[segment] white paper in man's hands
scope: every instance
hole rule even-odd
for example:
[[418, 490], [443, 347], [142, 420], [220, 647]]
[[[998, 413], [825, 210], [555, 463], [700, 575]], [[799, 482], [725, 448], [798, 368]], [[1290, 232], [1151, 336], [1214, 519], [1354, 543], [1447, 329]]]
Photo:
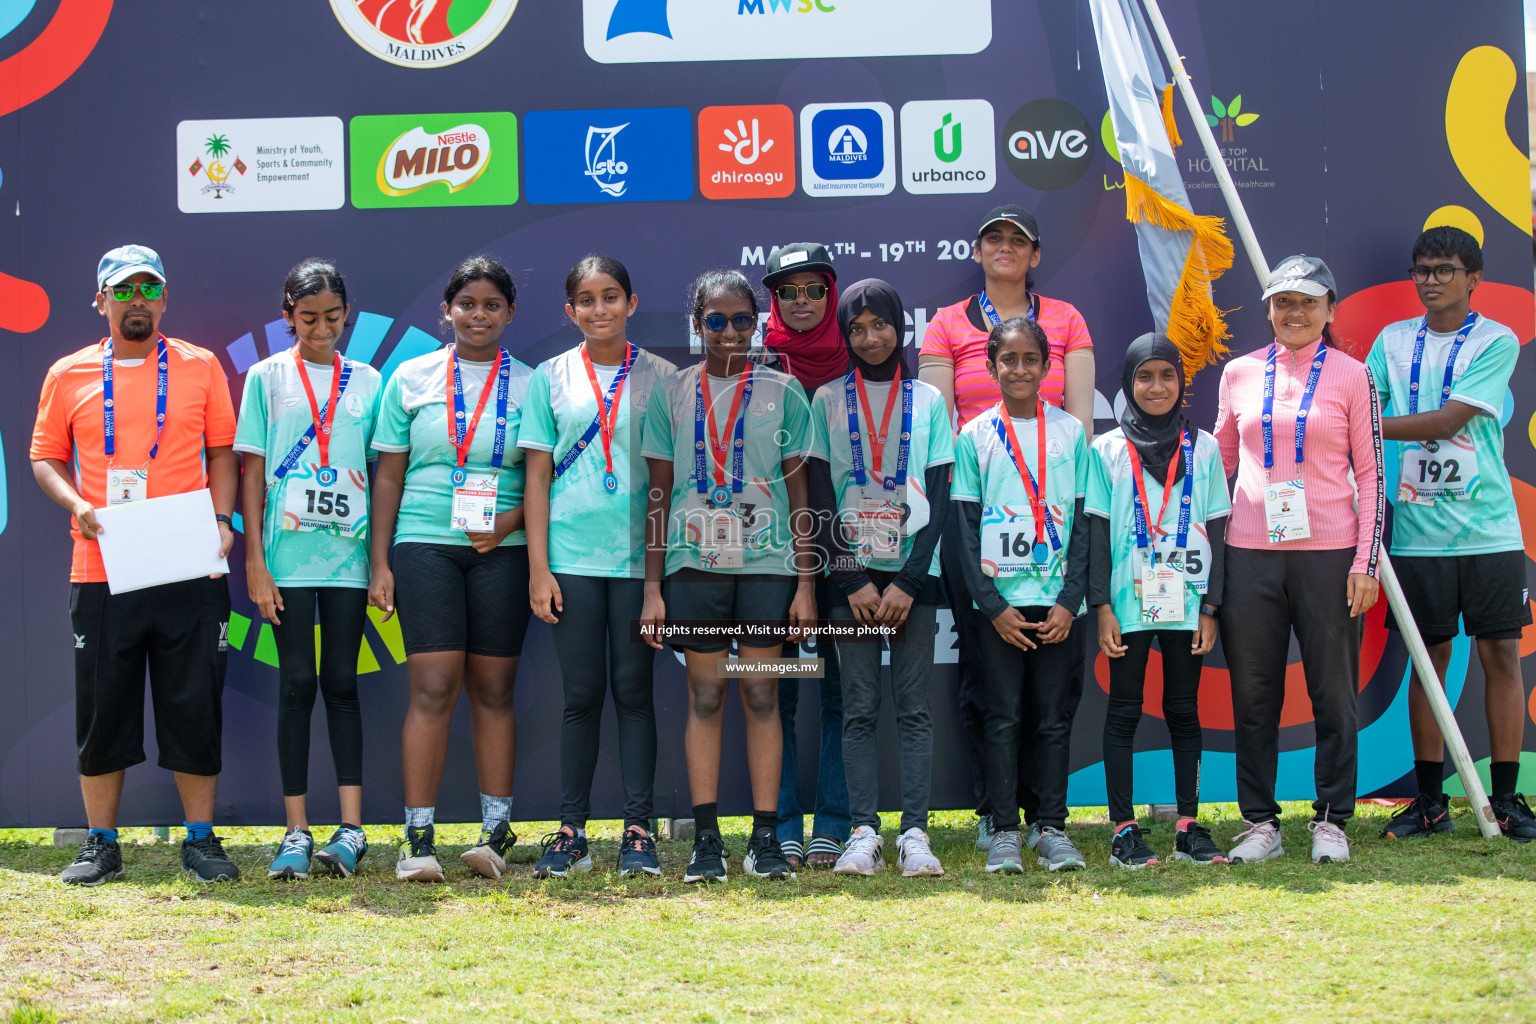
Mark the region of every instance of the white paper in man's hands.
[[226, 560], [218, 555], [222, 542], [209, 489], [192, 492], [155, 498], [94, 510], [102, 531], [98, 542], [111, 593], [116, 594], [230, 571]]

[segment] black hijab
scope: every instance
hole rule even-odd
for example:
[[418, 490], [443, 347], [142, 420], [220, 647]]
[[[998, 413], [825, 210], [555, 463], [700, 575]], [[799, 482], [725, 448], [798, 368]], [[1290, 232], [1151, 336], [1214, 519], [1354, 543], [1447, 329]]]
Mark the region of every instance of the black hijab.
[[[865, 379], [878, 382], [892, 381], [899, 367], [904, 379], [915, 379], [916, 375], [907, 362], [906, 347], [902, 342], [905, 321], [901, 300], [891, 285], [880, 279], [866, 279], [854, 283], [840, 295], [836, 312], [838, 325], [849, 354], [850, 368], [857, 368]], [[848, 341], [853, 321], [862, 314], [866, 307], [895, 327], [897, 332], [897, 346], [883, 364], [871, 364], [861, 358]]]
[[[1195, 441], [1192, 430], [1181, 412], [1184, 391], [1181, 354], [1175, 345], [1164, 335], [1149, 333], [1136, 338], [1128, 347], [1123, 364], [1121, 381], [1125, 404], [1120, 420], [1122, 430], [1128, 442], [1135, 446], [1143, 466], [1160, 483], [1166, 484], [1168, 469], [1180, 447], [1179, 438], [1183, 430], [1191, 429], [1191, 441]], [[1147, 413], [1135, 401], [1134, 382], [1137, 369], [1150, 360], [1166, 360], [1179, 370], [1179, 387], [1178, 398], [1169, 412], [1158, 416]], [[1182, 465], [1182, 461], [1175, 463], [1174, 480], [1179, 479]]]

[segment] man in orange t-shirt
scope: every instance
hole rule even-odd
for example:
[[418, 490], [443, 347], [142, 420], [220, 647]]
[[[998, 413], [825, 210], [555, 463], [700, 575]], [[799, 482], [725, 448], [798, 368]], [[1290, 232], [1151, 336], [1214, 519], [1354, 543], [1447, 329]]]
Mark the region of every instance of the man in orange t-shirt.
[[44, 382], [30, 451], [34, 474], [46, 495], [73, 514], [70, 611], [74, 636], [78, 768], [90, 832], [77, 858], [60, 876], [65, 883], [93, 885], [120, 877], [123, 868], [115, 823], [126, 769], [143, 761], [143, 706], [146, 668], [152, 690], [160, 766], [174, 771], [189, 832], [182, 846], [183, 870], [200, 881], [232, 879], [239, 875], [210, 825], [221, 763], [222, 693], [227, 658], [230, 600], [225, 578], [199, 578], [112, 595], [96, 538], [102, 531], [95, 508], [209, 488], [218, 520], [222, 558], [234, 542], [231, 521], [238, 485], [238, 460], [232, 449], [236, 423], [225, 374], [211, 352], [158, 333], [166, 303], [164, 270], [158, 254], [144, 246], [126, 245], [108, 252], [99, 263], [96, 308], [108, 321], [109, 336], [54, 363]]

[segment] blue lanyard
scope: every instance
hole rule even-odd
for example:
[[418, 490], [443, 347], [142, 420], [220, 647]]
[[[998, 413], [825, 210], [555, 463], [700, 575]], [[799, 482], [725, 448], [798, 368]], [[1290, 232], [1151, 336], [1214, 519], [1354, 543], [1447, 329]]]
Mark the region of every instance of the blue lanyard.
[[[1000, 405], [994, 412], [994, 427], [1005, 449], [1021, 476], [1027, 476], [1030, 484], [1039, 496], [1037, 510], [1032, 503], [1032, 515], [1039, 515], [1042, 519], [1052, 550], [1059, 552], [1062, 548], [1049, 508], [1047, 495], [1039, 490], [1034, 475], [1030, 471], [1022, 453], [1015, 453], [1009, 439], [1002, 417], [1008, 414]], [[1040, 549], [1044, 546], [1036, 543], [1033, 558], [1038, 563], [1044, 563], [1048, 554]], [[1044, 407], [1042, 404], [1037, 415], [1037, 429], [1043, 433], [1046, 429]], [[1040, 447], [1043, 453], [1044, 447], [1043, 442]]]
[[[1409, 415], [1417, 413], [1420, 388], [1420, 374], [1428, 327], [1426, 315], [1417, 334], [1412, 355], [1411, 374], [1408, 402]], [[1478, 320], [1478, 313], [1470, 312], [1451, 345], [1443, 379], [1441, 406], [1448, 400], [1452, 388], [1455, 365], [1460, 349]]]
[[[1318, 385], [1327, 352], [1326, 346], [1319, 345], [1298, 407], [1295, 429], [1295, 463], [1300, 466], [1304, 461], [1304, 441], [1307, 416]], [[1273, 429], [1272, 425], [1275, 388], [1276, 362], [1278, 346], [1275, 342], [1269, 348], [1265, 371], [1263, 400], [1262, 430], [1265, 468], [1273, 467]]]
[[[1194, 448], [1187, 429], [1181, 433], [1181, 450], [1185, 470], [1177, 525], [1176, 546], [1181, 551], [1186, 549], [1191, 521], [1194, 468]], [[1151, 543], [1150, 530], [1147, 519], [1149, 507], [1142, 477], [1141, 464], [1133, 445], [1126, 441], [1131, 457], [1134, 496], [1133, 507], [1133, 528], [1137, 547], [1144, 549]]]
[[[499, 470], [502, 464], [505, 448], [508, 404], [509, 400], [511, 355], [504, 349], [499, 349], [496, 391], [497, 399], [496, 420], [491, 467]], [[472, 443], [472, 429], [466, 414], [462, 378], [455, 353], [449, 352], [450, 375], [452, 380], [454, 418], [451, 426], [453, 443], [460, 466], [467, 461], [467, 449]], [[479, 416], [484, 407], [484, 397], [477, 410], [474, 427], [478, 426]]]
[[[978, 294], [978, 303], [983, 313], [994, 328], [1001, 322], [1001, 318], [984, 289]], [[1025, 317], [1033, 322], [1036, 318], [1034, 304], [1026, 293], [1027, 310]]]
[[707, 444], [705, 436], [705, 416], [713, 416], [713, 409], [706, 409], [703, 390], [706, 367], [700, 365], [696, 382], [696, 397], [694, 431], [695, 446], [694, 477], [698, 494], [709, 492], [711, 503], [719, 508], [730, 504], [731, 494], [741, 494], [744, 482], [744, 432], [748, 409], [751, 399], [754, 368], [749, 368], [747, 380], [741, 386], [741, 404], [739, 414], [734, 425], [732, 445], [733, 453], [729, 491], [723, 484], [710, 491], [708, 484]]
[[[310, 426], [300, 437], [282, 460], [274, 469], [272, 475], [275, 480], [282, 480], [296, 465], [303, 452], [317, 437], [316, 421], [312, 416]], [[339, 383], [337, 389], [338, 402], [348, 386], [354, 363], [343, 356]], [[320, 407], [319, 418], [322, 422], [326, 419], [329, 398], [326, 404]]]
[[[105, 342], [103, 357], [103, 421], [105, 453], [109, 460], [115, 456], [115, 409], [113, 355], [113, 346], [110, 336]], [[161, 436], [166, 418], [168, 389], [168, 350], [165, 337], [160, 335], [157, 346], [156, 436], [149, 455], [152, 461], [157, 455]]]
[[[908, 471], [912, 430], [913, 396], [913, 381], [909, 378], [902, 378], [902, 418], [895, 476], [879, 480], [884, 489], [893, 491], [906, 483]], [[856, 485], [861, 488], [866, 485], [867, 478], [859, 420], [855, 373], [851, 371], [845, 380], [845, 408], [847, 413], [851, 453], [852, 472]]]
[[[598, 434], [602, 420], [610, 412], [616, 391], [620, 388], [627, 377], [639, 351], [637, 347], [629, 345], [627, 357], [608, 388], [597, 416], [555, 467], [553, 475], [557, 478], [569, 470]], [[617, 481], [613, 474], [606, 474], [604, 483], [605, 489], [610, 493], [616, 493]]]

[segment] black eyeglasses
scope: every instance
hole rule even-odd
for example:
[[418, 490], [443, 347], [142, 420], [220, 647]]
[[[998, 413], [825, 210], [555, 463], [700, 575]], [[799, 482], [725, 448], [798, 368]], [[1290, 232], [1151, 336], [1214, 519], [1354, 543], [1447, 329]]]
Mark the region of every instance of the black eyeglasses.
[[740, 333], [750, 332], [755, 330], [757, 323], [757, 316], [744, 313], [728, 317], [719, 313], [707, 315], [703, 319], [703, 323], [707, 331], [711, 333], [718, 333], [723, 332], [728, 324]]
[[1426, 284], [1432, 273], [1437, 283], [1446, 284], [1451, 282], [1458, 271], [1469, 273], [1473, 272], [1467, 268], [1446, 264], [1442, 264], [1432, 267], [1417, 265], [1409, 269], [1408, 274], [1415, 284]]
[[829, 290], [827, 285], [823, 283], [813, 283], [805, 285], [782, 284], [776, 287], [775, 294], [782, 302], [793, 302], [802, 294], [811, 301], [819, 301], [826, 297]]

